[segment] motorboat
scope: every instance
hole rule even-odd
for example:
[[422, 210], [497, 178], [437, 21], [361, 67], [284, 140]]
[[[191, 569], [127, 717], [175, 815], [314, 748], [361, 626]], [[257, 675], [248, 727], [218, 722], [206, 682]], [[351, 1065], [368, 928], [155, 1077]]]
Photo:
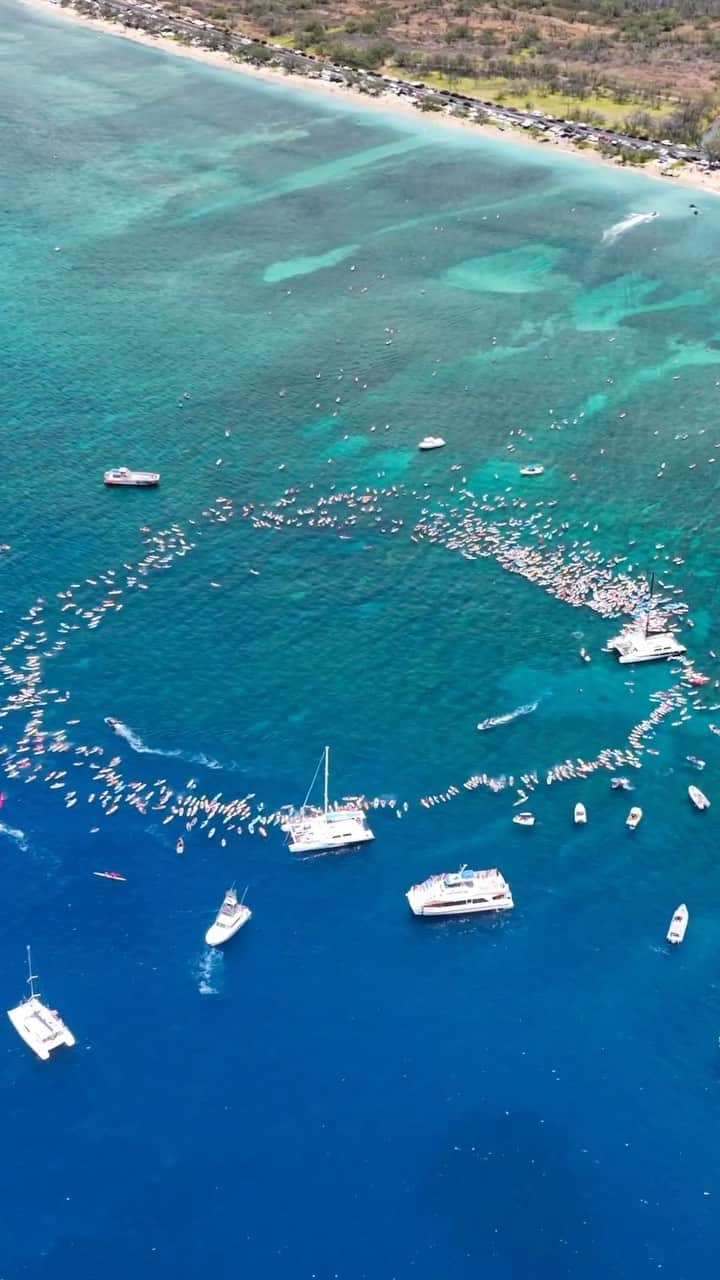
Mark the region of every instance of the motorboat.
[[689, 919], [688, 907], [683, 903], [677, 909], [672, 917], [666, 937], [668, 942], [674, 944], [680, 944], [684, 939]]
[[432, 451], [443, 447], [447, 444], [444, 438], [437, 436], [425, 436], [418, 444], [418, 449], [421, 451]]
[[106, 871], [94, 871], [93, 875], [97, 877], [111, 880], [125, 882], [127, 878], [117, 871], [111, 870]]
[[126, 467], [117, 467], [105, 471], [103, 479], [106, 486], [111, 487], [157, 487], [160, 481], [160, 474], [155, 472], [133, 470]]
[[250, 918], [252, 913], [244, 903], [245, 892], [242, 899], [238, 900], [234, 885], [226, 893], [214, 922], [206, 932], [205, 941], [209, 946], [218, 946], [223, 944], [236, 934], [239, 930]]
[[635, 830], [643, 818], [643, 812], [641, 808], [637, 806], [632, 806], [629, 812], [626, 821], [626, 826], [631, 830]]
[[527, 477], [537, 476], [544, 473], [544, 466], [537, 464], [528, 464], [520, 468], [520, 476]]
[[64, 1045], [71, 1047], [76, 1043], [75, 1038], [56, 1010], [51, 1009], [43, 1003], [35, 989], [36, 976], [32, 972], [30, 947], [27, 947], [28, 973], [27, 982], [30, 988], [30, 995], [17, 1006], [8, 1011], [8, 1017], [15, 1029], [28, 1046], [43, 1060], [48, 1060], [52, 1051]]
[[510, 888], [499, 870], [493, 869], [474, 871], [463, 865], [458, 872], [433, 875], [421, 883], [414, 886], [405, 894], [410, 907], [415, 916], [432, 916], [461, 915], [512, 909], [514, 904]]
[[185, 846], [183, 837], [181, 835], [176, 842], [175, 849], [176, 853], [180, 855], [184, 853]]
[[701, 811], [709, 808], [711, 803], [710, 801], [700, 789], [693, 785], [688, 786], [688, 794], [694, 806]]
[[[282, 823], [282, 829], [287, 837], [289, 850], [293, 853], [309, 853], [341, 848], [354, 847], [373, 840], [374, 836], [359, 805], [350, 803], [334, 806], [329, 803], [329, 747], [326, 745], [302, 806], [286, 815]], [[324, 765], [324, 796], [322, 809], [307, 804], [323, 761]]]
[[104, 719], [104, 723], [113, 730], [117, 732], [120, 726], [120, 721], [114, 717], [110, 716], [106, 716]]
[[577, 825], [583, 825], [587, 823], [587, 812], [585, 806], [580, 801], [575, 805], [574, 812], [574, 823]]
[[513, 816], [512, 823], [526, 827], [532, 827], [535, 823], [535, 817], [530, 811], [522, 811]]

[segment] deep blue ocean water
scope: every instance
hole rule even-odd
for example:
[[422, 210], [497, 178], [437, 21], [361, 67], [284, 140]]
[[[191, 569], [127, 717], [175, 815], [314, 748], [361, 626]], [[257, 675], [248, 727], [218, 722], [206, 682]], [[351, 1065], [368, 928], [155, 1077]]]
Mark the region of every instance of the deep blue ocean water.
[[[427, 811], [417, 801], [479, 772], [516, 774], [618, 745], [673, 679], [666, 667], [622, 670], [599, 650], [620, 624], [568, 606], [496, 564], [408, 537], [421, 507], [452, 500], [452, 486], [551, 503], [568, 536], [677, 586], [697, 625], [683, 634], [699, 669], [718, 679], [712, 646], [718, 607], [715, 454], [720, 388], [718, 205], [683, 188], [348, 105], [155, 52], [0, 0], [2, 490], [0, 636], [9, 645], [34, 603], [143, 557], [142, 529], [180, 527], [198, 544], [91, 630], [83, 626], [43, 668], [43, 726], [114, 756], [125, 780], [255, 798], [267, 807], [302, 799], [324, 741], [333, 744], [333, 790], [408, 801], [406, 818], [372, 812], [375, 843], [359, 854], [293, 861], [277, 832], [209, 839], [193, 831], [181, 859], [160, 813], [98, 810], [81, 756], [49, 753], [31, 786], [15, 767], [4, 784], [0, 913], [5, 1008], [22, 993], [24, 946], [31, 941], [43, 991], [74, 1028], [78, 1047], [40, 1064], [6, 1026], [0, 1044], [5, 1151], [0, 1170], [0, 1277], [194, 1277], [231, 1270], [270, 1280], [400, 1280], [710, 1276], [720, 1261], [718, 1148], [720, 885], [717, 851], [718, 749], [706, 711], [660, 728], [633, 781], [646, 818], [632, 838], [623, 829], [628, 798], [610, 792], [608, 771], [534, 792], [535, 830], [511, 826], [513, 792], [475, 791]], [[518, 907], [500, 920], [414, 921], [402, 896], [412, 881], [462, 863], [503, 868]], [[396, 537], [368, 524], [342, 540], [330, 526], [261, 528], [239, 514], [299, 488], [298, 505], [366, 485], [400, 487], [382, 509], [406, 521]], [[248, 885], [254, 920], [222, 954], [209, 955], [202, 936], [230, 881]], [[158, 467], [163, 485], [155, 492], [104, 492], [101, 471], [121, 462]], [[717, 805], [701, 816], [687, 804], [691, 752], [708, 760], [700, 783]], [[663, 935], [679, 900], [691, 908], [687, 942], [670, 954]], [[15, 760], [28, 710], [3, 716], [0, 743]], [[66, 767], [81, 798], [69, 809], [41, 776]], [[537, 711], [479, 736], [476, 722], [537, 701]], [[109, 734], [104, 715], [117, 715], [153, 755]], [[438, 430], [449, 440], [442, 454], [418, 456], [416, 440]], [[218, 494], [233, 500], [236, 519], [202, 521]], [[572, 828], [572, 806], [581, 797], [591, 813], [587, 829]], [[518, 462], [542, 461], [542, 479], [520, 482]], [[120, 867], [126, 885], [94, 879], [97, 867]]]

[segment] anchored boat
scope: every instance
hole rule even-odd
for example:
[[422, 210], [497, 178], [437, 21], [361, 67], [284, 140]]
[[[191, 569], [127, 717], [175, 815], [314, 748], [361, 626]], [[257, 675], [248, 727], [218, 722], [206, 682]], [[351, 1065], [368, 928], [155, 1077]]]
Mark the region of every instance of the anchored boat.
[[123, 467], [109, 469], [104, 474], [104, 484], [109, 487], [157, 487], [160, 481], [160, 474], [155, 472], [138, 471]]
[[[326, 745], [303, 804], [299, 810], [289, 813], [282, 823], [282, 828], [288, 838], [288, 849], [294, 853], [306, 853], [355, 846], [371, 841], [374, 837], [362, 809], [353, 803], [332, 808], [329, 802], [329, 747]], [[324, 760], [324, 799], [322, 810], [308, 805], [308, 800]]]
[[677, 944], [681, 943], [684, 939], [689, 919], [689, 914], [686, 904], [681, 904], [674, 913], [666, 936], [668, 943]]
[[514, 904], [510, 888], [498, 869], [474, 871], [462, 866], [458, 872], [433, 875], [420, 884], [414, 886], [405, 894], [411, 909], [416, 916], [436, 916], [466, 914], [513, 909]]
[[51, 1009], [42, 1002], [34, 986], [37, 976], [32, 973], [30, 946], [27, 947], [29, 996], [14, 1008], [8, 1011], [8, 1018], [20, 1036], [39, 1058], [47, 1060], [55, 1049], [63, 1045], [72, 1046], [76, 1043], [75, 1038], [56, 1011]]
[[688, 786], [688, 794], [693, 804], [698, 810], [702, 811], [710, 807], [711, 802], [700, 789], [693, 785]]
[[574, 813], [574, 821], [576, 825], [582, 825], [587, 823], [587, 812], [584, 804], [580, 803], [575, 804]]
[[631, 830], [635, 830], [643, 818], [643, 812], [641, 808], [637, 806], [633, 806], [629, 812], [626, 821], [626, 826]]
[[418, 444], [418, 449], [421, 451], [429, 451], [441, 448], [447, 444], [443, 437], [425, 436]]

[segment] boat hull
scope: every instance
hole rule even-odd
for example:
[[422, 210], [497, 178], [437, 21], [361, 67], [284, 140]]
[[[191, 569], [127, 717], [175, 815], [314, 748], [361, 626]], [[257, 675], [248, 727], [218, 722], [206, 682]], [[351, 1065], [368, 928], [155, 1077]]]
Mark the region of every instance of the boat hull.
[[423, 916], [431, 917], [479, 914], [509, 910], [514, 908], [514, 903], [512, 899], [498, 903], [469, 904], [465, 903], [446, 904], [442, 903], [432, 904], [413, 904], [408, 895], [409, 906], [413, 914], [418, 917]]
[[103, 480], [106, 487], [140, 487], [145, 488], [158, 487], [159, 483], [159, 479], [126, 479], [116, 480], [107, 478]]
[[34, 1011], [28, 1010], [29, 1001], [19, 1006], [8, 1011], [8, 1017], [11, 1023], [25, 1044], [42, 1060], [47, 1061], [54, 1050], [63, 1046], [72, 1047], [76, 1043], [75, 1038], [68, 1028], [61, 1024], [56, 1034], [40, 1039], [33, 1029], [32, 1019], [42, 1012], [47, 1012], [38, 1001]]
[[340, 832], [335, 839], [320, 838], [303, 841], [289, 841], [288, 846], [289, 852], [298, 854], [327, 851], [335, 849], [351, 849], [374, 840], [373, 832], [354, 834], [348, 837], [343, 836]]
[[205, 937], [206, 944], [213, 947], [217, 947], [224, 944], [237, 934], [242, 927], [247, 923], [251, 916], [251, 912], [248, 908], [245, 914], [239, 916], [237, 921], [229, 927], [220, 927], [214, 922], [207, 931]]

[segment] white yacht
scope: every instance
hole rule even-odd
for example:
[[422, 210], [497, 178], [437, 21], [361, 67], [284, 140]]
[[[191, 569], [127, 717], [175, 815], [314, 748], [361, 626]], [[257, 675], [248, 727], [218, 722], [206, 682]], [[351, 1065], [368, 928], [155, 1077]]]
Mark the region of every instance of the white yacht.
[[226, 893], [219, 911], [214, 922], [207, 931], [205, 937], [206, 943], [211, 946], [220, 946], [236, 934], [239, 930], [251, 917], [252, 912], [244, 903], [245, 892], [242, 899], [238, 900], [234, 885]]
[[107, 470], [104, 474], [104, 485], [112, 487], [156, 487], [160, 481], [159, 473], [132, 470], [126, 467], [119, 467]]
[[[375, 837], [369, 827], [363, 810], [355, 804], [347, 804], [336, 807], [330, 806], [328, 797], [329, 775], [329, 747], [326, 746], [303, 804], [299, 810], [293, 811], [285, 817], [281, 827], [288, 837], [288, 846], [291, 853], [306, 853], [355, 846], [371, 841]], [[307, 804], [323, 760], [324, 764], [324, 800], [322, 809]]]
[[587, 812], [585, 806], [580, 801], [575, 805], [574, 812], [574, 823], [577, 825], [582, 825], [587, 823]]
[[638, 806], [633, 806], [629, 811], [626, 821], [626, 826], [631, 830], [636, 829], [643, 817], [643, 810]]
[[32, 972], [30, 946], [27, 947], [29, 996], [16, 1007], [8, 1011], [8, 1016], [15, 1029], [28, 1046], [43, 1060], [47, 1060], [53, 1050], [63, 1045], [72, 1046], [76, 1043], [75, 1038], [56, 1011], [44, 1005], [34, 987], [37, 977]]
[[677, 944], [681, 943], [684, 939], [689, 919], [689, 914], [686, 904], [681, 904], [675, 912], [672, 918], [666, 937], [669, 943]]
[[686, 652], [686, 647], [680, 643], [672, 632], [665, 630], [653, 631], [650, 626], [653, 615], [653, 604], [655, 577], [654, 572], [651, 577], [644, 624], [637, 620], [624, 627], [618, 635], [607, 642], [606, 649], [617, 654], [619, 663], [626, 664], [678, 658]]
[[514, 904], [510, 888], [500, 871], [496, 869], [474, 871], [462, 866], [458, 872], [434, 875], [409, 890], [406, 897], [413, 913], [418, 916], [433, 916], [454, 915], [513, 909]]
[[626, 664], [677, 658], [686, 652], [686, 647], [680, 643], [672, 632], [647, 632], [642, 627], [632, 626], [624, 629], [615, 637], [608, 641], [607, 650], [616, 653], [620, 664]]
[[710, 801], [700, 789], [691, 784], [688, 788], [689, 797], [696, 808], [701, 811], [709, 808], [711, 803]]
[[429, 451], [441, 448], [447, 444], [443, 437], [425, 436], [418, 444], [418, 449], [421, 451]]
[[544, 473], [544, 467], [539, 464], [529, 464], [520, 468], [520, 475], [524, 477], [528, 477], [540, 475]]

